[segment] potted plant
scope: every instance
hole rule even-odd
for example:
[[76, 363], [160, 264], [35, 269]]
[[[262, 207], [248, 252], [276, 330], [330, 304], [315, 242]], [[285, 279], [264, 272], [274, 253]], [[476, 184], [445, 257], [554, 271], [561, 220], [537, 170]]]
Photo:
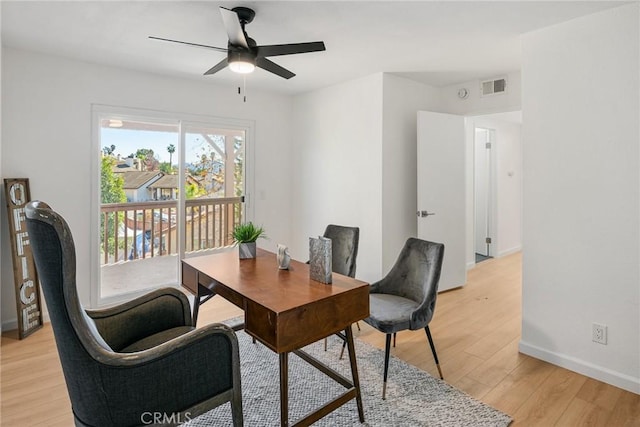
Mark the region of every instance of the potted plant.
[[232, 233], [232, 237], [235, 245], [238, 245], [239, 249], [239, 255], [240, 259], [256, 258], [256, 240], [259, 238], [267, 238], [263, 227], [257, 227], [251, 222], [248, 223], [240, 224], [235, 227]]

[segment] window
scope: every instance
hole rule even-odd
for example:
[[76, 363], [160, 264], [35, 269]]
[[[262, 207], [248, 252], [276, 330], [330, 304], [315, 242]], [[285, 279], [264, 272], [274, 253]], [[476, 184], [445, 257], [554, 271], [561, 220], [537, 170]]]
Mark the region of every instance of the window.
[[250, 123], [234, 122], [198, 117], [176, 117], [171, 115], [94, 106], [94, 131], [96, 164], [95, 185], [97, 201], [94, 242], [96, 267], [92, 301], [93, 306], [120, 301], [161, 286], [175, 286], [179, 283], [180, 259], [227, 247], [232, 243], [229, 236], [234, 226], [246, 217], [247, 135], [251, 133]]

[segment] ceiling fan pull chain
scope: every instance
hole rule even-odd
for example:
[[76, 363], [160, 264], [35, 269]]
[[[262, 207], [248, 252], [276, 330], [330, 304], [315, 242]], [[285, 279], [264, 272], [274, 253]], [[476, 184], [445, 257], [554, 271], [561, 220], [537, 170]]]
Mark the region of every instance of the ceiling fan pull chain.
[[244, 100], [245, 104], [247, 99], [246, 94], [246, 75], [243, 75], [243, 86]]

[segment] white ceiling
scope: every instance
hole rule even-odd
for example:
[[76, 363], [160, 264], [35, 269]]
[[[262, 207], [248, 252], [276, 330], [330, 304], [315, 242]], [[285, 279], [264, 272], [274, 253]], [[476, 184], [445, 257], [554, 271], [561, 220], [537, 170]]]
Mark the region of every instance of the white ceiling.
[[199, 1], [2, 1], [2, 45], [31, 50], [97, 63], [214, 83], [237, 84], [243, 79], [227, 69], [215, 75], [203, 76], [204, 72], [223, 58], [225, 54], [214, 51], [150, 40], [149, 35], [222, 47], [226, 47], [227, 40], [218, 7], [251, 6], [256, 12], [256, 19], [245, 29], [260, 44], [279, 44], [323, 40], [328, 49], [324, 52], [275, 57], [274, 61], [298, 75], [287, 81], [260, 69], [247, 77], [247, 87], [291, 94], [312, 90], [378, 72], [390, 72], [436, 86], [441, 86], [502, 74], [520, 69], [520, 34], [625, 3], [610, 1], [552, 1], [542, 2], [520, 1], [407, 1]]

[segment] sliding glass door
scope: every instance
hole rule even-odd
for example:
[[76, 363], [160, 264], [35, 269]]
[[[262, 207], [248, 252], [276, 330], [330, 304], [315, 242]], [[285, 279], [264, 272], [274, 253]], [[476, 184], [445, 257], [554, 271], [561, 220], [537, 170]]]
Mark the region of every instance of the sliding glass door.
[[179, 260], [184, 257], [202, 254], [206, 251], [221, 250], [231, 245], [230, 234], [234, 226], [242, 221], [245, 216], [246, 139], [248, 128], [213, 120], [199, 121], [118, 113], [112, 110], [95, 113], [94, 137], [99, 141], [98, 191], [99, 208], [95, 240], [99, 269], [91, 303], [96, 306], [126, 299], [154, 288], [164, 286], [176, 286], [179, 282]]

